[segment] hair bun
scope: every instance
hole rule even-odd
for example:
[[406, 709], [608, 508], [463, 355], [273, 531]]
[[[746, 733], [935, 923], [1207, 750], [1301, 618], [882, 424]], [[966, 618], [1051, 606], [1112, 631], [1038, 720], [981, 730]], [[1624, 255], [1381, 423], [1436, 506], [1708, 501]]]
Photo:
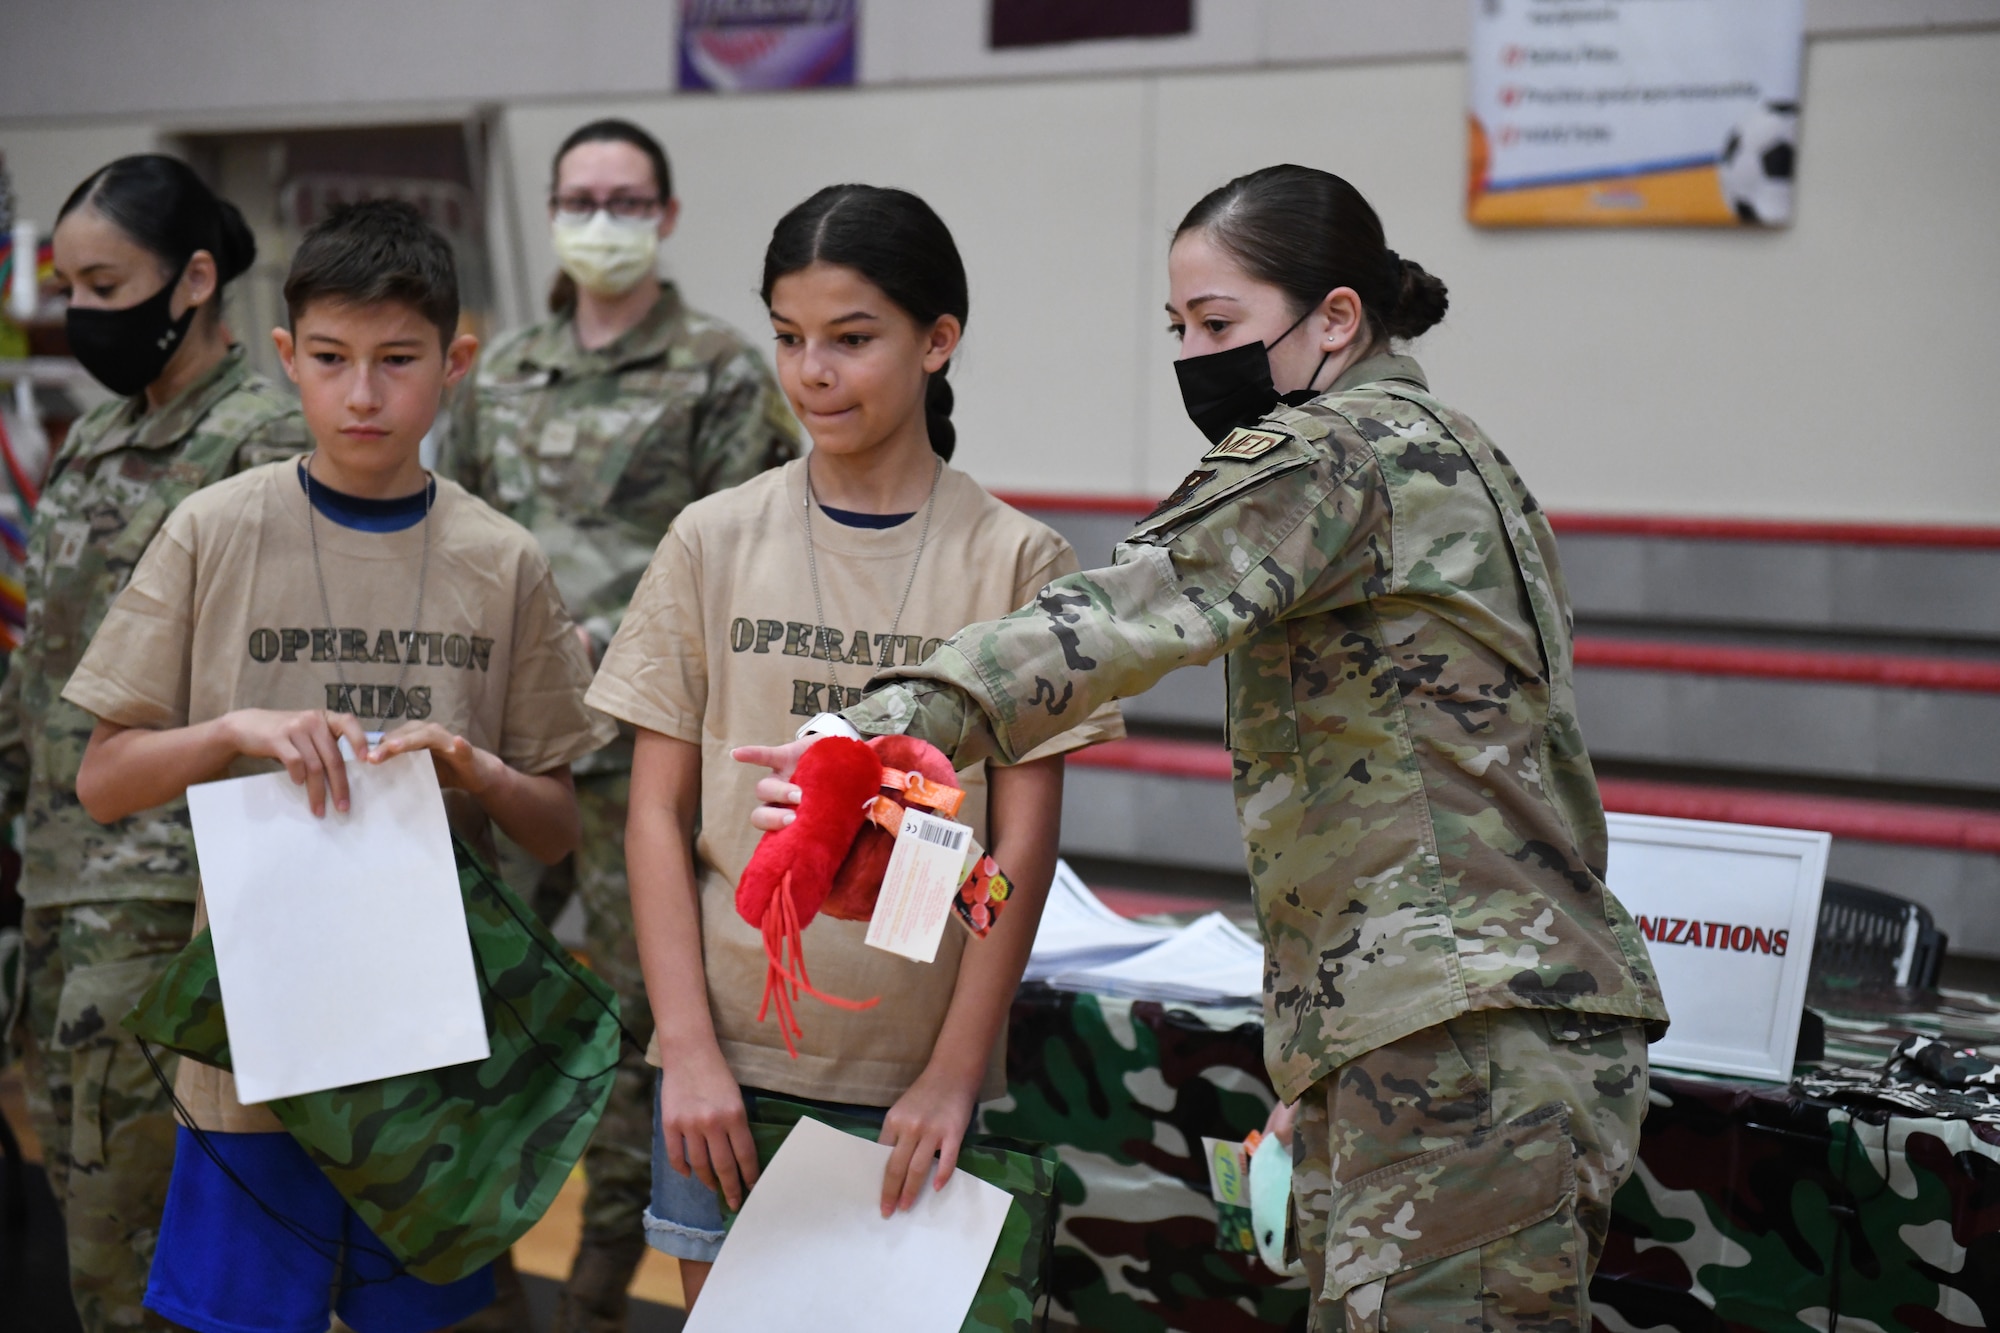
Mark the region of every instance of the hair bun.
[[1431, 274], [1414, 260], [1400, 258], [1400, 286], [1391, 309], [1383, 317], [1384, 328], [1391, 337], [1408, 340], [1420, 336], [1442, 320], [1449, 307], [1447, 287], [1442, 280]]
[[237, 206], [227, 199], [216, 195], [218, 247], [215, 257], [218, 271], [218, 285], [225, 285], [249, 270], [258, 253], [254, 234]]
[[257, 254], [255, 238], [237, 206], [215, 193], [187, 163], [165, 154], [147, 153], [119, 158], [94, 172], [74, 189], [57, 214], [58, 222], [86, 205], [172, 271], [181, 268], [196, 251], [208, 251], [216, 263], [219, 289], [249, 269]]
[[925, 400], [926, 425], [932, 449], [941, 458], [949, 462], [955, 449], [956, 431], [950, 419], [956, 397], [946, 377], [949, 369], [949, 361], [929, 377], [926, 385]]
[[1326, 171], [1283, 163], [1241, 176], [1208, 193], [1190, 209], [1175, 232], [1176, 243], [1189, 232], [1202, 231], [1251, 278], [1275, 286], [1288, 296], [1293, 317], [1301, 317], [1338, 288], [1350, 288], [1360, 296], [1367, 317], [1371, 345], [1382, 338], [1415, 338], [1439, 322], [1448, 306], [1444, 283], [1387, 247], [1379, 215], [1351, 183]]

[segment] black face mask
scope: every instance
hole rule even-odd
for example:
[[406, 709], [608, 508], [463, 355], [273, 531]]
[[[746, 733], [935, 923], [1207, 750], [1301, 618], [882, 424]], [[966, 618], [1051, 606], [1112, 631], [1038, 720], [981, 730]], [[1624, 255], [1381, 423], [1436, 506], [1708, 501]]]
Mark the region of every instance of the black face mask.
[[[1310, 308], [1272, 343], [1253, 342], [1218, 352], [1175, 361], [1175, 369], [1187, 415], [1211, 442], [1219, 444], [1238, 426], [1252, 426], [1278, 404], [1298, 405], [1318, 395], [1310, 388], [1279, 395], [1270, 376], [1269, 352], [1293, 332], [1311, 312]], [[1331, 352], [1324, 355], [1309, 382], [1317, 376]]]
[[127, 397], [138, 393], [157, 379], [185, 337], [200, 307], [191, 305], [177, 320], [170, 313], [172, 295], [186, 266], [155, 294], [129, 307], [112, 310], [69, 308], [66, 315], [66, 329], [71, 352], [89, 373], [112, 392]]

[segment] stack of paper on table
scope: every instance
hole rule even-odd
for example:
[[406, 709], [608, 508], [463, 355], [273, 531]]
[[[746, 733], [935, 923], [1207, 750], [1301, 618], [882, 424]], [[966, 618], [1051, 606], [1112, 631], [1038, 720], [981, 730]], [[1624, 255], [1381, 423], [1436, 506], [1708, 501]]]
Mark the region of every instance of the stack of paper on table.
[[1086, 887], [1066, 863], [1058, 859], [1055, 875], [1023, 979], [1042, 980], [1063, 972], [1089, 969], [1131, 956], [1175, 936], [1177, 927], [1141, 924], [1119, 916]]
[[1116, 961], [1059, 972], [1048, 978], [1050, 984], [1063, 989], [1159, 1001], [1215, 1002], [1256, 997], [1263, 993], [1263, 947], [1220, 914], [1212, 912], [1144, 951]]

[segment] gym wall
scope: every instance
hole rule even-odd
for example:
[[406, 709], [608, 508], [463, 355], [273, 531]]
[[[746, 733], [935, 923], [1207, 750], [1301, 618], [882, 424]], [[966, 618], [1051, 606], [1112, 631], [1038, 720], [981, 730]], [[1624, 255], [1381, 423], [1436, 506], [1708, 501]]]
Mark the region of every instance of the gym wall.
[[[47, 219], [73, 182], [101, 161], [191, 132], [481, 116], [490, 128], [489, 214], [503, 323], [532, 316], [552, 267], [543, 212], [549, 156], [567, 130], [598, 114], [627, 114], [661, 133], [673, 155], [686, 213], [666, 255], [691, 300], [766, 338], [755, 289], [763, 243], [779, 213], [821, 185], [843, 179], [902, 185], [926, 195], [954, 228], [972, 274], [973, 315], [956, 367], [962, 463], [997, 489], [1160, 494], [1181, 477], [1201, 443], [1179, 410], [1163, 316], [1165, 248], [1174, 222], [1204, 190], [1239, 172], [1286, 159], [1340, 171], [1379, 205], [1392, 243], [1451, 284], [1453, 314], [1415, 347], [1441, 391], [1483, 421], [1553, 509], [1987, 523], [2000, 511], [2000, 453], [1986, 444], [1986, 351], [2000, 343], [2000, 139], [2000, 5], [1944, 6], [1991, 19], [1985, 30], [1822, 36], [1809, 45], [1797, 224], [1786, 232], [1475, 230], [1463, 221], [1464, 67], [1430, 28], [1408, 34], [1406, 59], [1201, 72], [1154, 68], [1112, 75], [916, 84], [758, 97], [552, 95], [551, 89], [636, 87], [644, 73], [602, 22], [546, 43], [597, 45], [605, 68], [595, 84], [570, 54], [494, 104], [454, 58], [427, 100], [340, 105], [325, 100], [339, 80], [315, 64], [293, 78], [301, 105], [287, 108], [270, 69], [252, 65], [150, 112], [86, 121], [30, 115], [16, 97], [0, 98], [0, 139], [24, 215]], [[526, 60], [518, 33], [470, 38], [506, 70]], [[1841, 32], [1839, 5], [1814, 4], [1821, 31]], [[666, 50], [648, 31], [646, 66], [666, 66]]]

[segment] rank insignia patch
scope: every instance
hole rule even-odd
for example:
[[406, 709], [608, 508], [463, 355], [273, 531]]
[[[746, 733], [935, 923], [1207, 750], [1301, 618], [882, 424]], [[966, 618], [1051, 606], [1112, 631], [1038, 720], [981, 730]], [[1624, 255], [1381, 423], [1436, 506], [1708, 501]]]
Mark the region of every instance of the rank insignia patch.
[[1148, 521], [1177, 507], [1193, 496], [1202, 486], [1216, 475], [1214, 469], [1198, 469], [1189, 473], [1170, 495], [1159, 504], [1142, 522]]
[[1204, 461], [1219, 459], [1254, 460], [1285, 442], [1288, 437], [1280, 433], [1238, 427], [1202, 457]]

